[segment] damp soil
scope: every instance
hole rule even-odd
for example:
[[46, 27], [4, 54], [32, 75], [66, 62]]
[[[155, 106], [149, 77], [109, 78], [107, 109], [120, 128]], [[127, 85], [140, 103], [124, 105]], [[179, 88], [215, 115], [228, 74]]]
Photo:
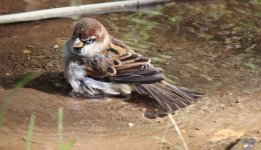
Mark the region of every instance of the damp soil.
[[[203, 98], [186, 108], [176, 111], [173, 115], [190, 150], [229, 150], [243, 135], [253, 135], [260, 144], [261, 137], [261, 44], [261, 30], [260, 2], [253, 0], [240, 1], [234, 0], [214, 0], [212, 1], [178, 3], [135, 12], [113, 13], [89, 16], [100, 20], [108, 30], [110, 34], [122, 40], [136, 51], [153, 59], [152, 63], [163, 68], [170, 83], [206, 94]], [[0, 25], [0, 104], [9, 103], [4, 116], [4, 124], [0, 131], [0, 149], [7, 150], [25, 149], [29, 121], [32, 113], [36, 113], [36, 122], [33, 134], [32, 149], [45, 150], [59, 149], [57, 132], [58, 116], [58, 109], [62, 107], [64, 111], [63, 134], [64, 143], [75, 141], [73, 149], [78, 150], [94, 149], [99, 150], [113, 150], [118, 149], [125, 150], [170, 150], [183, 149], [182, 143], [168, 117], [160, 115], [158, 105], [149, 98], [136, 95], [130, 98], [115, 98], [95, 99], [73, 98], [69, 96], [70, 87], [63, 76], [62, 57], [62, 48], [65, 41], [70, 38], [74, 26], [78, 19], [86, 16], [63, 19], [52, 19], [41, 21]], [[65, 0], [48, 1], [44, 0], [37, 2], [29, 0], [16, 0], [10, 1], [4, 0], [0, 7], [0, 13], [5, 14], [40, 9], [66, 6], [73, 3]], [[22, 79], [32, 72], [40, 73], [38, 77], [23, 88], [13, 93], [12, 88]], [[81, 3], [93, 3], [88, 1]]]

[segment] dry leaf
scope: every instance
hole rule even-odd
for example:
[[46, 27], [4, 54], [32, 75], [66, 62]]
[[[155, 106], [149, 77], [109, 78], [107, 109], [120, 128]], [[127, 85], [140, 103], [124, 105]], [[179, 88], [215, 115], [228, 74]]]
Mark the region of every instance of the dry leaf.
[[244, 135], [244, 133], [245, 135], [244, 130], [235, 131], [231, 129], [223, 129], [215, 133], [213, 137], [212, 136], [211, 141], [216, 142], [216, 141], [220, 141], [226, 139], [234, 137], [234, 138], [238, 138]]
[[30, 50], [26, 49], [24, 49], [23, 52], [25, 54], [30, 54], [32, 52]]

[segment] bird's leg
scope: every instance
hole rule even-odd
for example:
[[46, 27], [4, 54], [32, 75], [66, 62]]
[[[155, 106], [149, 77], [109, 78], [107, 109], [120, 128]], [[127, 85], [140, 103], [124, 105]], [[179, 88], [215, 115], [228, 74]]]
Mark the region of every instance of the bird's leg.
[[69, 94], [69, 96], [73, 97], [74, 98], [82, 96], [81, 95], [81, 93], [79, 92], [75, 92], [73, 89]]
[[84, 93], [76, 92], [73, 90], [69, 93], [69, 97], [70, 96], [74, 98], [83, 97], [81, 98], [92, 99], [102, 99], [106, 96], [105, 95], [101, 93], [99, 94], [94, 94]]
[[99, 94], [92, 94], [84, 93], [83, 92], [82, 97], [89, 99], [104, 99], [105, 95], [101, 93]]

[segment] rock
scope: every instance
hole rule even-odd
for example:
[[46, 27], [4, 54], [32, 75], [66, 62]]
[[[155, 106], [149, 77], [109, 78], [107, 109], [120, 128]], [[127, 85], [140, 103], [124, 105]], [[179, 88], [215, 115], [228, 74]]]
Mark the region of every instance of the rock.
[[239, 141], [235, 143], [233, 147], [230, 149], [228, 150], [261, 150], [261, 142], [257, 140], [257, 139], [252, 136], [243, 136]]

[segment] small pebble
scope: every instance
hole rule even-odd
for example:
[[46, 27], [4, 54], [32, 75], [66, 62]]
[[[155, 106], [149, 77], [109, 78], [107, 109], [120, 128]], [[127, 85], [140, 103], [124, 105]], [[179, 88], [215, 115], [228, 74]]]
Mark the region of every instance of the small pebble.
[[128, 123], [129, 128], [130, 127], [133, 127], [135, 125], [132, 123]]
[[51, 63], [49, 63], [45, 66], [49, 67], [53, 67], [54, 65]]
[[195, 130], [200, 130], [200, 128], [196, 127], [195, 126]]
[[236, 103], [241, 103], [243, 100], [243, 98], [239, 97], [236, 99]]
[[61, 47], [57, 44], [55, 44], [53, 48], [56, 49], [60, 48]]

